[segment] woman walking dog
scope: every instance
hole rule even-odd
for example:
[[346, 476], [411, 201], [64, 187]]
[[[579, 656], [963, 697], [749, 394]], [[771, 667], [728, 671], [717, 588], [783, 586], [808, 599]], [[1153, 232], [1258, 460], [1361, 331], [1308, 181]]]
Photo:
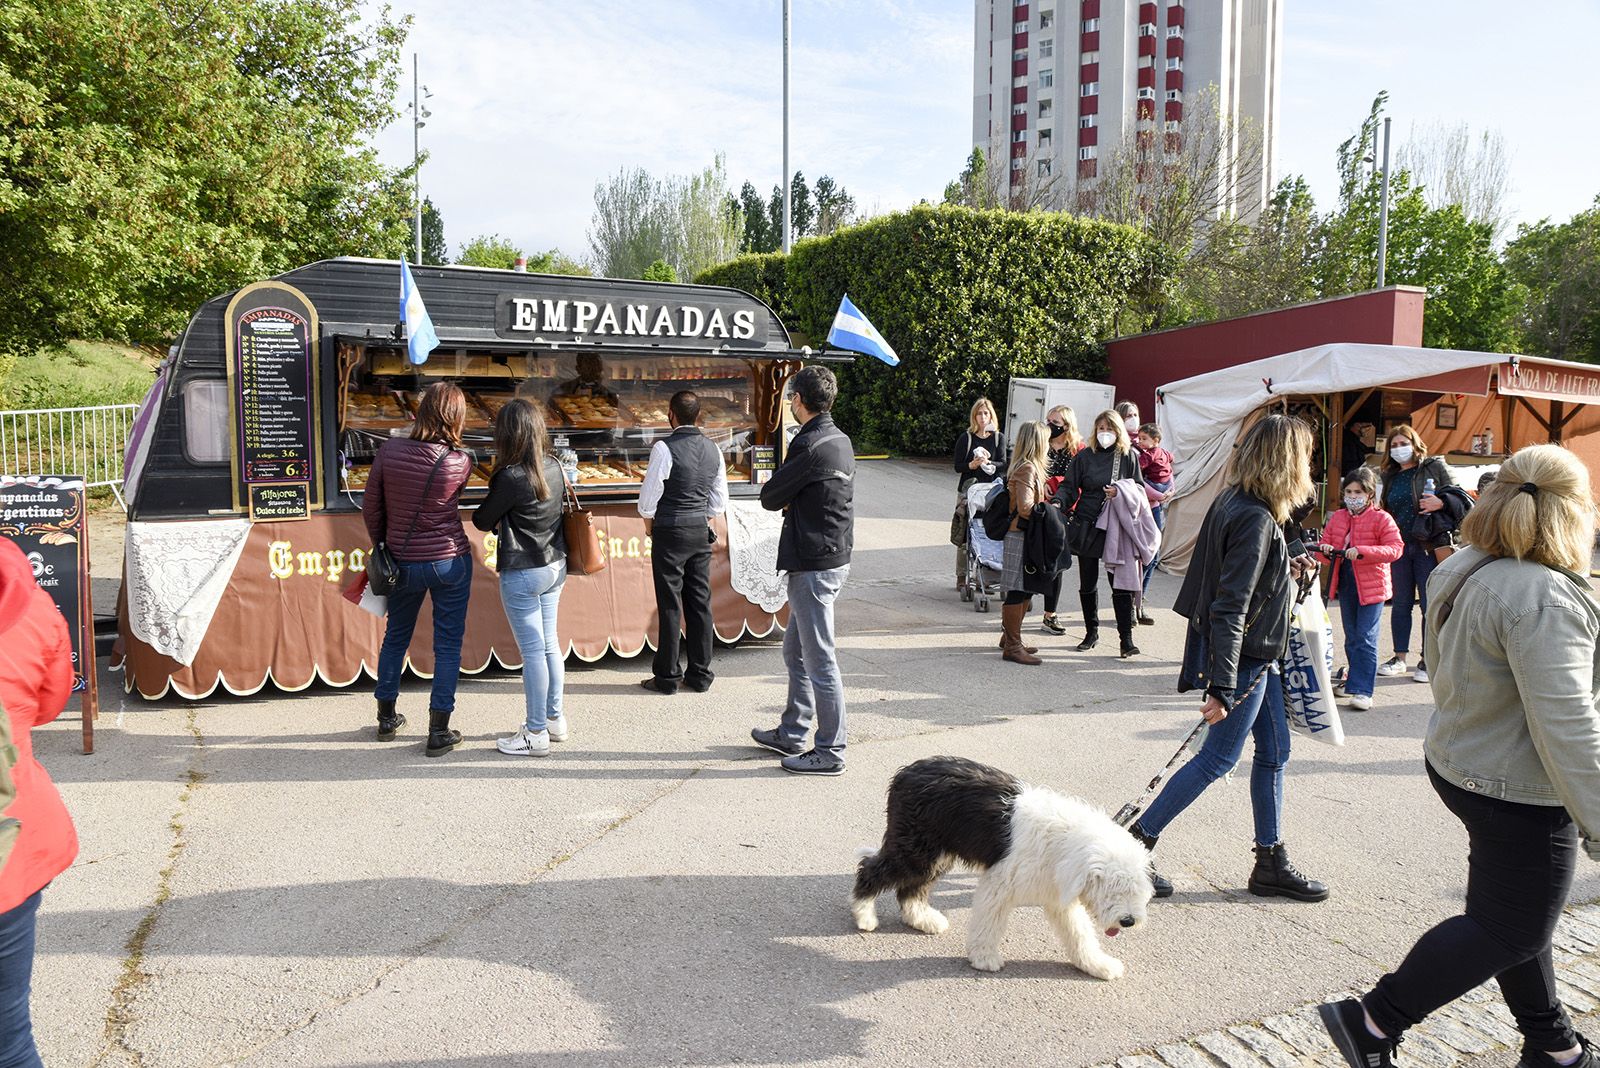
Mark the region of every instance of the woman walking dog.
[[[1287, 650], [1294, 587], [1283, 527], [1293, 508], [1312, 491], [1309, 466], [1313, 438], [1305, 423], [1284, 415], [1267, 415], [1238, 442], [1223, 490], [1205, 516], [1175, 609], [1190, 619], [1179, 691], [1202, 689], [1206, 697], [1201, 713], [1210, 728], [1198, 754], [1175, 773], [1130, 831], [1152, 851], [1165, 828], [1239, 761], [1247, 735], [1254, 741], [1250, 786], [1255, 835], [1255, 865], [1246, 886], [1252, 894], [1315, 902], [1330, 896], [1326, 885], [1304, 877], [1290, 862], [1280, 836], [1284, 773], [1290, 750], [1289, 728], [1276, 666]], [[1156, 897], [1171, 896], [1173, 884], [1155, 874]]]

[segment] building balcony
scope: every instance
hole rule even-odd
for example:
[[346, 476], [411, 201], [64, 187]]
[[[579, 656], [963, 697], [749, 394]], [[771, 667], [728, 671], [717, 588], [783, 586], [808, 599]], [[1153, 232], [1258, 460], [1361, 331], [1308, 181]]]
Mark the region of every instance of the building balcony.
[[1028, 59], [1013, 60], [1013, 77], [1025, 77], [1028, 73]]
[[1148, 35], [1138, 37], [1137, 55], [1154, 57], [1156, 53], [1156, 37]]
[[1143, 88], [1154, 88], [1156, 80], [1154, 66], [1146, 66], [1139, 69], [1137, 73], [1137, 86]]
[[1181, 90], [1184, 85], [1184, 75], [1182, 70], [1172, 70], [1166, 72], [1165, 84], [1165, 88], [1169, 90]]
[[1013, 105], [1026, 103], [1029, 99], [1028, 94], [1028, 88], [1025, 86], [1014, 86], [1012, 92], [1012, 101]]

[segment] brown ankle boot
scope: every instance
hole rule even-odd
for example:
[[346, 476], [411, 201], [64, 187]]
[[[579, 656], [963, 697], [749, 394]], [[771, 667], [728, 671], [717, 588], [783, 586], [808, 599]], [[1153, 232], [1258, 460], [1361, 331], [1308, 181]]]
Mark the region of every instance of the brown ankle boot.
[[1026, 605], [1002, 605], [1002, 645], [1003, 659], [1011, 662], [1029, 665], [1040, 665], [1043, 661], [1034, 655], [1022, 645], [1021, 638], [1022, 621], [1027, 609]]

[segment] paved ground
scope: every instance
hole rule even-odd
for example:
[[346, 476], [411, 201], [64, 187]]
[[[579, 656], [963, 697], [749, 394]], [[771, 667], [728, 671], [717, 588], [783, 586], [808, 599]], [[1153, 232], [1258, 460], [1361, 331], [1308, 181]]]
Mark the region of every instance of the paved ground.
[[[768, 641], [720, 651], [714, 692], [661, 699], [637, 689], [644, 663], [611, 659], [568, 674], [572, 740], [542, 761], [499, 757], [491, 742], [520, 719], [520, 680], [505, 674], [464, 681], [458, 722], [470, 745], [444, 760], [421, 755], [425, 694], [413, 685], [401, 702], [413, 721], [403, 745], [372, 742], [370, 696], [327, 689], [198, 703], [125, 701], [113, 675], [94, 757], [78, 756], [75, 719], [41, 733], [37, 746], [80, 824], [82, 857], [48, 892], [41, 924], [34, 1015], [49, 1065], [420, 1065], [1023, 1064], [1151, 1068], [1154, 1050], [1173, 1068], [1331, 1063], [1302, 1026], [1305, 1005], [1373, 981], [1427, 925], [1459, 908], [1465, 841], [1420, 774], [1429, 690], [1408, 680], [1381, 680], [1378, 708], [1349, 716], [1346, 748], [1300, 743], [1289, 773], [1286, 839], [1300, 865], [1336, 890], [1326, 905], [1257, 900], [1242, 891], [1252, 856], [1246, 778], [1219, 785], [1166, 834], [1159, 853], [1179, 893], [1154, 907], [1151, 925], [1113, 944], [1130, 968], [1120, 983], [1097, 983], [1064, 966], [1039, 914], [1019, 912], [1005, 946], [1009, 965], [995, 976], [972, 972], [961, 955], [973, 878], [953, 875], [935, 896], [953, 928], [937, 939], [903, 929], [887, 907], [878, 933], [854, 932], [846, 903], [856, 847], [877, 841], [886, 781], [906, 761], [938, 752], [972, 756], [1115, 809], [1165, 761], [1194, 721], [1196, 702], [1172, 693], [1181, 625], [1169, 611], [1139, 633], [1145, 656], [1120, 663], [1112, 639], [1090, 655], [1070, 651], [1080, 636], [1039, 637], [1047, 664], [1031, 669], [999, 661], [997, 613], [977, 615], [950, 592], [953, 550], [945, 543], [954, 486], [942, 467], [879, 463], [862, 467], [856, 562], [839, 614], [851, 705], [849, 771], [842, 779], [796, 780], [745, 742], [750, 726], [771, 723], [783, 696], [778, 649]], [[1469, 1006], [1464, 1031], [1406, 1043], [1415, 1064], [1510, 1064], [1489, 1010]], [[1600, 916], [1593, 909], [1568, 924], [1573, 1005], [1592, 1010], [1600, 994]], [[1584, 868], [1574, 900], [1600, 898], [1600, 869]], [[1161, 576], [1152, 601], [1170, 605], [1177, 581]], [[115, 564], [97, 542], [98, 571]]]

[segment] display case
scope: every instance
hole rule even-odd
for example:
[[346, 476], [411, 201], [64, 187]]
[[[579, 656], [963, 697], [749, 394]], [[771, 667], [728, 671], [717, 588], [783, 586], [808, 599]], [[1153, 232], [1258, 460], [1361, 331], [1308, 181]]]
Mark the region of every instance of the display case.
[[410, 366], [402, 349], [351, 344], [340, 347], [341, 383], [338, 397], [341, 489], [348, 494], [363, 490], [376, 449], [390, 436], [409, 434], [421, 390], [436, 380], [456, 381], [467, 395], [468, 411], [464, 443], [476, 458], [468, 489], [485, 486], [494, 461], [493, 421], [501, 406], [519, 396], [535, 404], [547, 423], [553, 451], [571, 471], [580, 495], [612, 498], [634, 494], [645, 476], [651, 445], [671, 432], [667, 406], [675, 392], [692, 389], [701, 401], [701, 428], [723, 453], [730, 491], [752, 485], [752, 449], [761, 432], [756, 395], [758, 375], [754, 361], [738, 357], [661, 355], [475, 353], [469, 350], [433, 355], [424, 365]]

